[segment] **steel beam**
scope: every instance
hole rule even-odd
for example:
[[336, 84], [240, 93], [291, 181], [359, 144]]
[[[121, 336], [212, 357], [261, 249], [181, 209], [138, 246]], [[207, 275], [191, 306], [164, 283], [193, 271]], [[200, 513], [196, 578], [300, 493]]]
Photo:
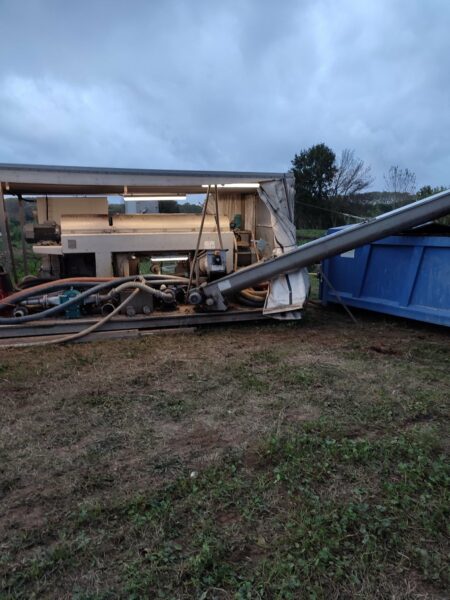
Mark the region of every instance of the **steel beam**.
[[[169, 328], [192, 327], [224, 323], [239, 323], [260, 320], [270, 320], [263, 316], [261, 309], [247, 309], [245, 310], [231, 310], [226, 313], [219, 312], [215, 313], [197, 313], [193, 312], [186, 314], [175, 313], [171, 314], [163, 313], [157, 313], [147, 316], [138, 316], [131, 318], [118, 317], [114, 318], [101, 327], [100, 332], [108, 331], [139, 330]], [[77, 333], [96, 322], [98, 318], [84, 318], [82, 319], [51, 319], [22, 324], [0, 326], [0, 340], [6, 340], [12, 338], [22, 338], [40, 336], [50, 336]]]
[[438, 218], [450, 213], [450, 191], [447, 190], [377, 217], [308, 243], [291, 252], [242, 269], [217, 281], [205, 284], [190, 293], [190, 299], [194, 303], [204, 302], [214, 310], [225, 310], [224, 296], [231, 295], [241, 290], [272, 279], [282, 274], [286, 274], [363, 245]]

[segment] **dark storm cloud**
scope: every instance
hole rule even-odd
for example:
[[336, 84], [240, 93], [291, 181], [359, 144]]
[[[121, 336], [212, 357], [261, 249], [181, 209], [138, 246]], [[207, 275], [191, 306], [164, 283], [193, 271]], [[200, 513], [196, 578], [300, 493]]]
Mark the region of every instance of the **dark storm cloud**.
[[450, 4], [445, 0], [342, 0], [280, 0], [184, 0], [159, 2], [155, 0], [83, 0], [64, 2], [60, 0], [0, 0], [2, 31], [0, 62], [0, 161], [169, 168], [287, 170], [295, 151], [323, 140], [338, 152], [348, 146], [373, 166], [379, 188], [382, 184], [382, 174], [393, 163], [416, 171], [419, 184], [450, 184], [449, 97], [450, 45], [446, 30], [450, 15]]

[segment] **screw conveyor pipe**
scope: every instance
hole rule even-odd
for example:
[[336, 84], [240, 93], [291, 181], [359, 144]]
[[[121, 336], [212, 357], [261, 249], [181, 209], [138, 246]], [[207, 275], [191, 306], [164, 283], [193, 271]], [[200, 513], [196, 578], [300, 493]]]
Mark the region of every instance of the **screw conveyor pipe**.
[[242, 269], [218, 280], [203, 285], [191, 291], [189, 295], [189, 302], [193, 304], [205, 304], [212, 310], [226, 310], [226, 305], [224, 297], [269, 280], [283, 274], [287, 274], [325, 259], [410, 228], [441, 217], [450, 213], [450, 190], [446, 190], [421, 200], [344, 229], [335, 233], [310, 242], [290, 252], [257, 264]]

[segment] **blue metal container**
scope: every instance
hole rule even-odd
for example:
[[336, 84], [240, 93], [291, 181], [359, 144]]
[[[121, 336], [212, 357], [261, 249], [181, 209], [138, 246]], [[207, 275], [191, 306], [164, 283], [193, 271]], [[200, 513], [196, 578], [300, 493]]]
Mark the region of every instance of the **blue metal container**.
[[[445, 227], [437, 225], [419, 228], [398, 236], [391, 236], [323, 261], [322, 268], [325, 277], [322, 282], [320, 291], [321, 299], [325, 305], [329, 302], [338, 303], [340, 297], [346, 305], [442, 325], [450, 326], [450, 236]], [[328, 229], [328, 235], [343, 228]]]

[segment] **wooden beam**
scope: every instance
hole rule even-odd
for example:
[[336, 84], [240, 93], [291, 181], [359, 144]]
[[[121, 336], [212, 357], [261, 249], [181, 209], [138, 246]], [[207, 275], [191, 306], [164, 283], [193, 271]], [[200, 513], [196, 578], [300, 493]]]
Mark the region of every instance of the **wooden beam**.
[[27, 276], [28, 274], [27, 249], [27, 245], [24, 234], [25, 218], [24, 203], [23, 199], [21, 195], [19, 195], [18, 199], [19, 207], [18, 205], [19, 211], [19, 219], [21, 231], [21, 240], [23, 261], [23, 265], [24, 275]]
[[1, 243], [1, 247], [0, 260], [3, 266], [8, 273], [12, 272], [11, 271], [11, 263], [9, 254], [8, 249], [7, 238], [8, 240], [6, 221], [6, 213], [4, 199], [2, 191], [2, 187], [0, 183], [0, 223]]
[[12, 246], [8, 221], [3, 192], [2, 184], [0, 181], [0, 231], [2, 235], [2, 239], [3, 253], [6, 271], [11, 275], [15, 283], [17, 281], [17, 276]]

